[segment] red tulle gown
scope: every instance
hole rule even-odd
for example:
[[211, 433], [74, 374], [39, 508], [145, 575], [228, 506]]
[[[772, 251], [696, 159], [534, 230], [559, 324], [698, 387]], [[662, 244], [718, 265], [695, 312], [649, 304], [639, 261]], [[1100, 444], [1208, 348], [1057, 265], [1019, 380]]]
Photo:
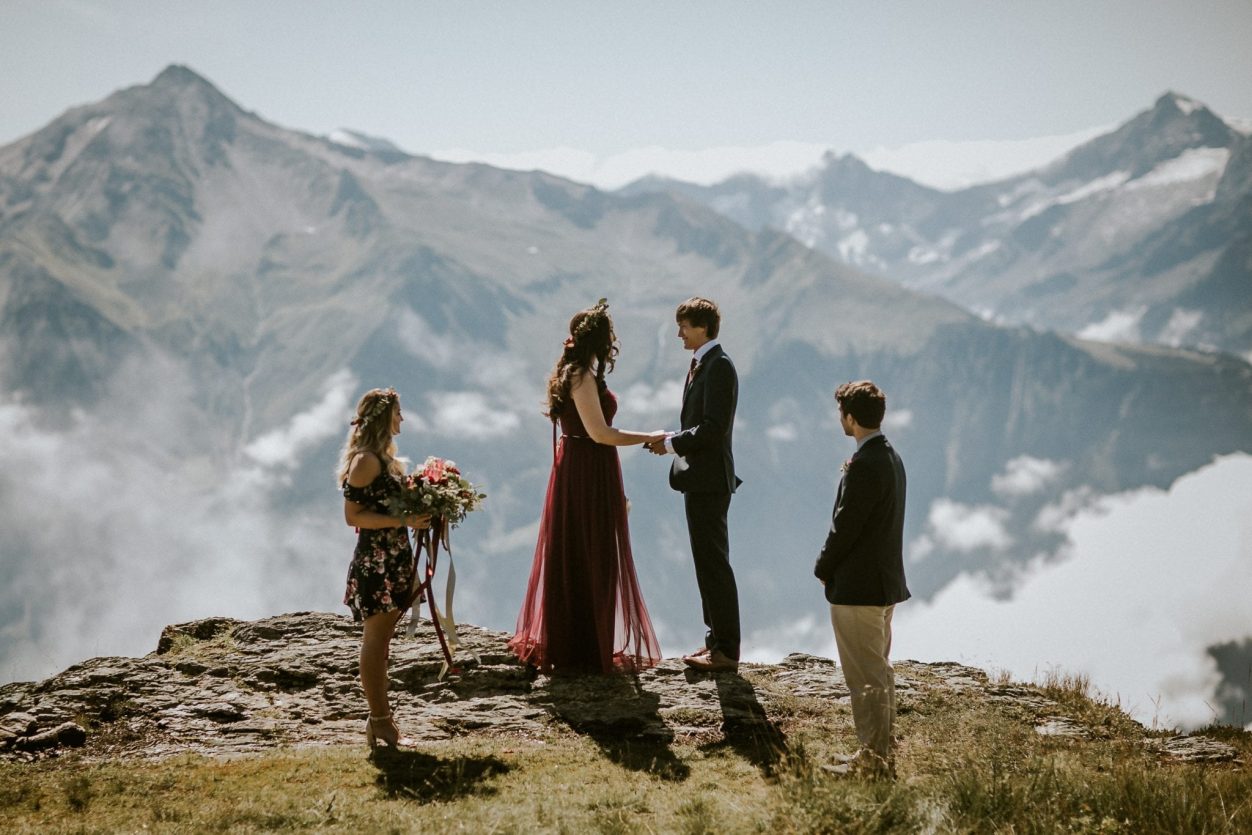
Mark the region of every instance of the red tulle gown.
[[[562, 436], [556, 448], [527, 591], [510, 647], [520, 659], [545, 671], [598, 672], [627, 671], [652, 666], [661, 659], [659, 646], [640, 590], [631, 553], [625, 496], [617, 448], [591, 441], [572, 402], [567, 403], [559, 416]], [[604, 387], [599, 398], [606, 420], [610, 425], [618, 407], [615, 396]]]

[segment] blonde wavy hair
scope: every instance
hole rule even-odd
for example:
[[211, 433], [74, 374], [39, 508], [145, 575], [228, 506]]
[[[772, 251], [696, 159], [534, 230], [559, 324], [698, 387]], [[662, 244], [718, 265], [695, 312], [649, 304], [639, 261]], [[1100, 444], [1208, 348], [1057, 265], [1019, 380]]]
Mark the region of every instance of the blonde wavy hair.
[[350, 422], [351, 427], [342, 451], [337, 476], [340, 486], [346, 481], [352, 461], [361, 453], [370, 452], [378, 457], [385, 471], [396, 477], [404, 476], [403, 466], [396, 458], [397, 450], [391, 430], [394, 415], [400, 404], [399, 394], [391, 387], [384, 389], [372, 389], [362, 396], [356, 408], [356, 417]]

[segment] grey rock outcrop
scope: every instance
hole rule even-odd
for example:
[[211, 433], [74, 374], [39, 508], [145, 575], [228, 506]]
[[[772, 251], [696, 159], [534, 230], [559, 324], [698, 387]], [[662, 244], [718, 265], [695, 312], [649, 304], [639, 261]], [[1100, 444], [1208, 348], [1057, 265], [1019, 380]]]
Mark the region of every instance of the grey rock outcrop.
[[[156, 651], [142, 658], [94, 658], [43, 681], [0, 686], [0, 756], [33, 760], [77, 747], [84, 758], [162, 757], [177, 753], [232, 754], [260, 752], [282, 746], [362, 743], [365, 708], [357, 677], [360, 628], [345, 616], [305, 611], [248, 622], [219, 617], [170, 626], [163, 631]], [[560, 725], [587, 734], [607, 749], [716, 735], [739, 738], [784, 744], [775, 720], [799, 699], [827, 706], [848, 702], [848, 692], [841, 672], [830, 659], [794, 652], [775, 665], [743, 664], [739, 675], [697, 675], [672, 658], [636, 676], [542, 676], [519, 664], [506, 645], [508, 635], [462, 624], [455, 668], [440, 681], [442, 657], [429, 624], [423, 622], [415, 640], [398, 635], [393, 642], [390, 675], [393, 707], [405, 732], [429, 741], [465, 734], [540, 736]], [[1035, 687], [991, 683], [982, 671], [954, 663], [896, 662], [898, 704], [903, 713], [937, 692], [1010, 704], [1043, 733], [1082, 737], [1081, 728]], [[1153, 742], [1162, 755], [1209, 761], [1235, 758], [1234, 748], [1214, 740], [1185, 737]]]

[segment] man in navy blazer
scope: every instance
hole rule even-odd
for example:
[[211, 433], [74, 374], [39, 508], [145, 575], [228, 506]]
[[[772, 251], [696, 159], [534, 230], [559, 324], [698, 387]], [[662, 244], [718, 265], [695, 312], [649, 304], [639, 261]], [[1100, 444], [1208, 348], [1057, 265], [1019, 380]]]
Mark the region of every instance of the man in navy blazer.
[[893, 774], [892, 735], [895, 713], [894, 672], [889, 660], [893, 606], [909, 598], [903, 567], [903, 528], [905, 508], [906, 478], [902, 460], [880, 430], [886, 407], [885, 394], [870, 380], [842, 384], [836, 392], [842, 430], [857, 441], [857, 450], [844, 466], [836, 497], [831, 526], [814, 569], [829, 603], [840, 661], [850, 693], [854, 722], [861, 748], [833, 770], [843, 773], [856, 770], [876, 775]]
[[719, 343], [720, 313], [715, 302], [696, 296], [682, 303], [676, 311], [678, 334], [685, 348], [694, 352], [684, 389], [679, 432], [667, 434], [665, 439], [647, 446], [657, 454], [674, 453], [669, 479], [672, 488], [683, 493], [687, 524], [706, 629], [704, 646], [683, 657], [686, 664], [697, 670], [713, 672], [737, 670], [740, 653], [740, 626], [737, 587], [730, 561], [727, 517], [731, 496], [741, 482], [735, 475], [732, 440], [738, 390], [737, 374], [733, 363]]

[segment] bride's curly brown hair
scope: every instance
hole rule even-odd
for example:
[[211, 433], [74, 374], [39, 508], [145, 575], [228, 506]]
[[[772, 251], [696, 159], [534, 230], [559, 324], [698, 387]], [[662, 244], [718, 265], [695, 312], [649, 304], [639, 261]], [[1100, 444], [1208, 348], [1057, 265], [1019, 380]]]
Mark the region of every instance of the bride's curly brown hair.
[[607, 310], [608, 302], [602, 298], [595, 306], [578, 312], [571, 319], [569, 325], [570, 337], [566, 339], [564, 350], [548, 379], [547, 415], [553, 422], [557, 421], [561, 411], [570, 400], [570, 389], [575, 375], [587, 369], [594, 373], [598, 388], [603, 389], [605, 374], [613, 370], [619, 349], [612, 322]]

